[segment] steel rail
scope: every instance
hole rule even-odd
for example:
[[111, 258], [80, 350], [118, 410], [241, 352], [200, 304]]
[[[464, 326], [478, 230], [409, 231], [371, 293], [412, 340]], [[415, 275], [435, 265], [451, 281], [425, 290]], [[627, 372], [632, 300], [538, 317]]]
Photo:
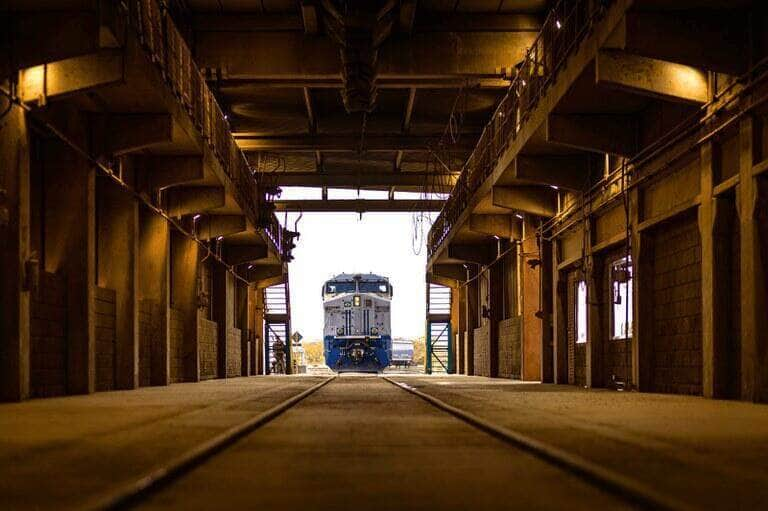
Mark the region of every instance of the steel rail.
[[525, 451], [563, 470], [571, 473], [587, 481], [598, 488], [647, 509], [674, 511], [693, 511], [697, 508], [668, 495], [664, 495], [645, 483], [599, 465], [584, 458], [552, 445], [537, 440], [517, 431], [493, 423], [476, 415], [458, 408], [402, 382], [398, 382], [386, 376], [381, 377], [393, 385], [422, 399], [435, 407], [508, 444]]
[[97, 497], [81, 508], [88, 511], [99, 511], [125, 509], [198, 466], [247, 435], [270, 422], [336, 378], [334, 375], [255, 416], [243, 423], [234, 426], [178, 456], [162, 466], [154, 468], [147, 473], [122, 485], [115, 489]]

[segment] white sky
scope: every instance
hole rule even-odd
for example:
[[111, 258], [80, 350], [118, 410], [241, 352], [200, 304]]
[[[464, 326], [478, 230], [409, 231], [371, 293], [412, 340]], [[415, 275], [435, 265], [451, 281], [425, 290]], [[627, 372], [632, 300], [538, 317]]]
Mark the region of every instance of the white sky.
[[[373, 273], [389, 277], [394, 289], [392, 308], [392, 323], [393, 337], [415, 337], [424, 335], [425, 311], [425, 277], [426, 251], [424, 240], [430, 224], [425, 221], [418, 240], [414, 242], [413, 213], [365, 213], [361, 221], [357, 213], [305, 213], [297, 225], [301, 235], [293, 252], [294, 260], [289, 265], [292, 330], [300, 332], [307, 340], [321, 340], [323, 330], [323, 311], [321, 291], [324, 282], [339, 273]], [[297, 214], [288, 214], [287, 228], [293, 229]], [[284, 223], [284, 212], [277, 216]], [[413, 254], [415, 245], [420, 255]]]

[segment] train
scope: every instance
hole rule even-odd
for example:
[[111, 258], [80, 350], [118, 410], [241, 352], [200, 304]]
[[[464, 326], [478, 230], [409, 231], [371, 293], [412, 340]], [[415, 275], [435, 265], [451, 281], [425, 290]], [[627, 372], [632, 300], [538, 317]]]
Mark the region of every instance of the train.
[[374, 274], [347, 274], [343, 273], [333, 277], [324, 283], [322, 292], [324, 311], [324, 352], [326, 364], [329, 368], [337, 372], [380, 372], [390, 365], [392, 360], [391, 316], [390, 306], [393, 294], [393, 288], [387, 277]]
[[391, 364], [396, 367], [403, 368], [407, 368], [411, 366], [413, 362], [414, 350], [414, 344], [412, 340], [399, 338], [394, 338], [392, 344], [392, 351]]

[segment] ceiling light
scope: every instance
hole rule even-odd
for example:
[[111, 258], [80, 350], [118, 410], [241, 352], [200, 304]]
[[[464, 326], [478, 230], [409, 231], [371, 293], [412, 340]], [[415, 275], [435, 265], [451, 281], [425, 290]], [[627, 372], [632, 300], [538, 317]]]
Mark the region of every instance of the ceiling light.
[[555, 23], [557, 30], [558, 28], [558, 30], [562, 28], [562, 25], [560, 21], [558, 20], [557, 19]]
[[216, 238], [217, 241], [222, 241], [223, 239], [223, 235], [222, 237], [221, 235]]
[[200, 214], [197, 214], [193, 216], [193, 221], [195, 221], [199, 220], [201, 216]]
[[524, 219], [523, 215], [518, 213], [516, 213], [515, 216], [519, 219]]
[[559, 187], [555, 185], [550, 185], [550, 189], [551, 188], [554, 190], [559, 190]]

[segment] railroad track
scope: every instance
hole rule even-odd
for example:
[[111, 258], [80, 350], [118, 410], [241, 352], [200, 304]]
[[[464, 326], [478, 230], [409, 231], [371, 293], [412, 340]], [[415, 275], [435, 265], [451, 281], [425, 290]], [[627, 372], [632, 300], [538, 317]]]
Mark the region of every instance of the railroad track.
[[[572, 475], [603, 492], [608, 493], [634, 507], [653, 510], [688, 511], [696, 508], [661, 493], [646, 484], [618, 472], [607, 469], [578, 456], [467, 412], [389, 376], [379, 376], [386, 382], [428, 403], [435, 408], [517, 449], [528, 453], [556, 468]], [[204, 464], [216, 455], [288, 411], [338, 377], [332, 376], [241, 424], [226, 431], [137, 479], [133, 480], [98, 498], [83, 508], [90, 510], [112, 510], [129, 508], [140, 503], [154, 493], [180, 478], [193, 469]]]

